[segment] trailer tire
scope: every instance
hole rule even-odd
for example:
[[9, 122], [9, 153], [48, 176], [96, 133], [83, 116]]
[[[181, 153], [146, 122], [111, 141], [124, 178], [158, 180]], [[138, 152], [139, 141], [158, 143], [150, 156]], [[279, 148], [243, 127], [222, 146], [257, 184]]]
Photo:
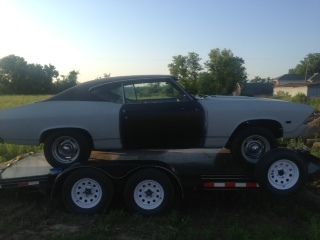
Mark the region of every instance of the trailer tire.
[[304, 184], [306, 180], [307, 170], [302, 158], [299, 154], [291, 150], [285, 149], [274, 149], [264, 155], [259, 161], [256, 165], [255, 171], [255, 175], [258, 182], [261, 186], [269, 192], [276, 195], [281, 196], [288, 195], [293, 193], [299, 190]]
[[107, 176], [100, 172], [96, 170], [90, 169], [80, 169], [71, 173], [66, 179], [63, 185], [62, 190], [62, 197], [65, 207], [69, 210], [76, 213], [87, 214], [93, 214], [109, 207], [111, 203], [114, 193], [114, 187], [112, 181]]
[[127, 179], [127, 182], [124, 191], [124, 197], [125, 203], [130, 212], [132, 211], [142, 215], [147, 215], [147, 216], [159, 214], [169, 210], [173, 203], [175, 198], [174, 190], [174, 186], [168, 175], [164, 172], [160, 170], [152, 169], [144, 169], [146, 170], [141, 170], [135, 173]]

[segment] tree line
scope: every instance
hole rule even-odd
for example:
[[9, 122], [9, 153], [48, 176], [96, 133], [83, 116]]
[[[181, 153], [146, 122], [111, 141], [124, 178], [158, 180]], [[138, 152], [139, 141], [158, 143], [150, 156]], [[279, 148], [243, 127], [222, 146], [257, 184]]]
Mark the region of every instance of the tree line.
[[[245, 63], [243, 59], [233, 54], [231, 50], [227, 49], [220, 50], [219, 47], [210, 51], [208, 55], [208, 59], [201, 65], [201, 59], [198, 54], [194, 52], [190, 52], [186, 55], [181, 55], [173, 56], [172, 61], [168, 66], [170, 74], [174, 75], [183, 86], [191, 93], [201, 95], [211, 95], [218, 94], [222, 95], [226, 94], [228, 95], [237, 90], [237, 86], [241, 86], [247, 82], [264, 83], [272, 84], [272, 80], [270, 77], [264, 78], [257, 76], [249, 81], [247, 78], [246, 69], [244, 65]], [[310, 53], [293, 68], [288, 70], [288, 73], [309, 77], [316, 73], [320, 73], [320, 53]]]
[[70, 71], [68, 75], [60, 75], [55, 66], [51, 65], [44, 65], [29, 63], [22, 57], [17, 56], [13, 55], [9, 55], [0, 59], [0, 94], [53, 94], [64, 90], [77, 84], [77, 79], [79, 72], [74, 70]]
[[246, 70], [243, 59], [234, 55], [231, 50], [225, 49], [221, 50], [217, 48], [210, 51], [208, 55], [208, 59], [202, 64], [200, 63], [201, 59], [198, 54], [194, 52], [189, 52], [186, 56], [181, 55], [173, 56], [172, 62], [168, 66], [170, 74], [174, 75], [183, 86], [190, 92], [194, 94], [204, 95], [221, 94], [231, 94], [237, 83], [242, 84], [247, 81], [247, 77]]
[[[231, 94], [236, 88], [248, 82], [245, 65], [245, 61], [240, 57], [234, 55], [232, 51], [228, 49], [222, 49], [216, 48], [209, 52], [207, 60], [203, 61], [198, 54], [194, 52], [190, 52], [186, 55], [181, 55], [173, 56], [171, 63], [167, 64], [170, 74], [175, 76], [182, 85], [191, 93], [201, 95], [212, 95], [216, 94], [227, 95]], [[51, 65], [30, 64], [22, 57], [10, 55], [0, 59], [0, 94], [51, 94], [59, 92], [76, 85], [79, 72], [74, 70], [65, 75], [60, 75], [55, 66]], [[288, 70], [288, 73], [297, 74], [308, 78], [316, 73], [320, 73], [320, 53], [310, 53], [293, 68]], [[268, 83], [272, 82], [271, 78], [263, 78], [256, 76], [249, 82]]]

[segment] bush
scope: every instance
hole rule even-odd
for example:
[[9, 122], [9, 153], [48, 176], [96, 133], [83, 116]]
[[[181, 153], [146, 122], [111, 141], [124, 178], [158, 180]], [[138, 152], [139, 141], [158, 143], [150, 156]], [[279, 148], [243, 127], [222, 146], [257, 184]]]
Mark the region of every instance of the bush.
[[291, 101], [296, 103], [300, 103], [307, 104], [309, 103], [309, 99], [308, 98], [305, 94], [299, 93], [298, 94], [293, 97], [292, 97]]

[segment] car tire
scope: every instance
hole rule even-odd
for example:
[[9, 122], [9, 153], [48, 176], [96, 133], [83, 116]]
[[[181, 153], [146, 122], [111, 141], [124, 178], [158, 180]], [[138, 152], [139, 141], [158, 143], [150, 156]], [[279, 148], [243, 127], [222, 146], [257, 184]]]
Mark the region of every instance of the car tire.
[[291, 194], [295, 192], [303, 186], [305, 182], [307, 174], [307, 170], [302, 157], [295, 152], [291, 150], [285, 149], [274, 149], [269, 152], [263, 156], [255, 166], [255, 173], [256, 179], [261, 187], [271, 193], [275, 195], [281, 196]]
[[167, 174], [160, 170], [152, 169], [147, 169], [145, 170], [141, 170], [135, 173], [130, 177], [128, 179], [124, 191], [124, 198], [126, 206], [128, 210], [142, 215], [147, 215], [147, 216], [160, 214], [170, 209], [174, 201], [175, 197], [174, 190], [174, 186]]
[[88, 214], [93, 214], [98, 212], [103, 209], [107, 209], [110, 205], [114, 194], [114, 187], [111, 179], [102, 173], [96, 170], [90, 169], [79, 169], [72, 173], [66, 178], [62, 187], [62, 199], [65, 206], [68, 210], [75, 213]]
[[262, 128], [254, 127], [249, 127], [251, 128], [246, 128], [239, 131], [235, 136], [231, 144], [231, 148], [232, 156], [236, 159], [244, 163], [252, 165], [256, 164], [263, 155], [267, 152], [276, 147], [276, 139], [272, 133], [272, 132], [266, 129]]
[[91, 145], [88, 139], [85, 135], [80, 132], [74, 131], [70, 131], [64, 130], [66, 131], [58, 131], [51, 134], [45, 139], [44, 144], [44, 153], [45, 157], [50, 165], [54, 167], [66, 168], [77, 162], [83, 162], [87, 161], [90, 155], [91, 149]]

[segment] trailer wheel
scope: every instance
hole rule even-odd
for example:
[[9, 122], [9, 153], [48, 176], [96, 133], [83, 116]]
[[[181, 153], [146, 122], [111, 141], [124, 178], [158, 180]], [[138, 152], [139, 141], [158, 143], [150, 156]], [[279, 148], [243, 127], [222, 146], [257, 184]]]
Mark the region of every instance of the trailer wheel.
[[307, 171], [304, 163], [302, 157], [295, 152], [287, 149], [274, 149], [269, 152], [262, 157], [257, 164], [255, 170], [256, 178], [259, 183], [263, 188], [272, 193], [278, 195], [287, 195], [296, 192], [300, 187], [304, 185]]
[[100, 172], [90, 169], [81, 169], [77, 170], [67, 177], [63, 185], [63, 189], [62, 194], [63, 201], [67, 209], [73, 212], [87, 214], [92, 214], [98, 212], [104, 208], [108, 208], [112, 200], [114, 192], [113, 182], [106, 176]]
[[163, 171], [152, 169], [148, 169], [146, 170], [141, 170], [137, 172], [128, 179], [125, 187], [124, 194], [125, 202], [128, 209], [142, 215], [155, 215], [163, 212], [167, 210], [172, 206], [174, 199], [174, 188], [173, 184], [167, 175]]

